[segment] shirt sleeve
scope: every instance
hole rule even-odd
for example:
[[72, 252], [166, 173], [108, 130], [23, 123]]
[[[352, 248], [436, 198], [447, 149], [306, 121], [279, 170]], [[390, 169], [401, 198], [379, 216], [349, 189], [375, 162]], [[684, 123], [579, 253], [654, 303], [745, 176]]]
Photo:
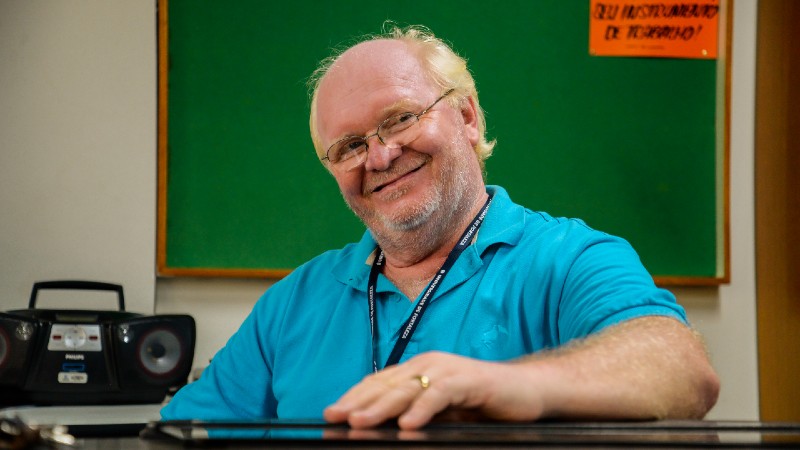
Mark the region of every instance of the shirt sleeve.
[[670, 292], [655, 285], [651, 276], [641, 262], [638, 255], [629, 243], [623, 239], [590, 229], [579, 221], [572, 221], [570, 234], [577, 235], [561, 252], [565, 266], [560, 271], [564, 275], [560, 298], [556, 309], [559, 339], [561, 344], [596, 332], [608, 326], [639, 317], [656, 315], [673, 317], [686, 324], [685, 312]]
[[205, 420], [264, 418], [275, 417], [275, 401], [272, 389], [272, 370], [269, 349], [265, 347], [266, 340], [263, 333], [274, 328], [270, 326], [272, 308], [264, 307], [269, 301], [269, 295], [265, 294], [259, 301], [239, 329], [216, 355], [198, 380], [183, 387], [161, 411], [162, 420], [188, 419]]

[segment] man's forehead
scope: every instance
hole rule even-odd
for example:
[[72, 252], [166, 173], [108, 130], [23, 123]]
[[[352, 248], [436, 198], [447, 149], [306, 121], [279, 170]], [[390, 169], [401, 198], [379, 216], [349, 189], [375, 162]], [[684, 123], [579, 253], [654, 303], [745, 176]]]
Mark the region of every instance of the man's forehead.
[[407, 43], [397, 40], [380, 39], [361, 43], [345, 51], [330, 68], [320, 83], [320, 94], [324, 93], [328, 94], [331, 89], [338, 91], [343, 90], [347, 91], [356, 87], [367, 85], [379, 86], [384, 83], [415, 82], [424, 77], [421, 64]]
[[[395, 40], [376, 40], [362, 43], [344, 52], [321, 80], [317, 95], [318, 130], [324, 135], [330, 132], [335, 135], [354, 132], [365, 125], [358, 113], [370, 114], [369, 120], [384, 113], [414, 106], [413, 100], [425, 97], [425, 92], [436, 89], [427, 78], [420, 62], [408, 44]], [[331, 121], [335, 122], [335, 130], [330, 130]]]
[[345, 51], [339, 56], [333, 66], [348, 64], [352, 63], [359, 64], [366, 64], [372, 62], [376, 62], [398, 60], [402, 58], [413, 58], [412, 50], [408, 43], [400, 40], [392, 39], [376, 39], [359, 43]]

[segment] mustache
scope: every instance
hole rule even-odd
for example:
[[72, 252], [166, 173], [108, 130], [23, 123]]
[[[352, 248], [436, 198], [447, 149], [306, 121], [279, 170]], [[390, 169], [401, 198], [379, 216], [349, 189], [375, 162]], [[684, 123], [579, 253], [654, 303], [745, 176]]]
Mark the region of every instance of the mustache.
[[366, 171], [362, 185], [362, 195], [367, 196], [375, 192], [379, 191], [385, 186], [407, 174], [417, 170], [426, 164], [431, 160], [431, 156], [426, 154], [417, 154], [408, 158], [399, 158], [393, 162], [387, 170], [378, 172]]

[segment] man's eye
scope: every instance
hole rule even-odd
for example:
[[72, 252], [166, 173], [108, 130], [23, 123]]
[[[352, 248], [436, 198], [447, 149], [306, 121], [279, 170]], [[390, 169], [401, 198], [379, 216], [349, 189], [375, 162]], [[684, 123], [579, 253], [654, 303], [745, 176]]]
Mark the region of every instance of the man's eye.
[[407, 113], [399, 114], [388, 119], [382, 126], [382, 131], [386, 134], [394, 134], [403, 131], [416, 123], [417, 117], [411, 112]]
[[364, 141], [360, 139], [355, 139], [357, 140], [353, 140], [346, 143], [346, 150], [349, 151], [357, 150], [360, 147], [364, 145]]
[[411, 120], [416, 118], [414, 114], [410, 113], [406, 113], [398, 116], [398, 122], [401, 123]]

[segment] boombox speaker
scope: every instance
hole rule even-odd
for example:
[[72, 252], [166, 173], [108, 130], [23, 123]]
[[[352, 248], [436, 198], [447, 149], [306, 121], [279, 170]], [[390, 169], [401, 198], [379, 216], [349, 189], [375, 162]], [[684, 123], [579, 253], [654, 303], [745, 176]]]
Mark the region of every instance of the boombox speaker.
[[[195, 339], [195, 321], [189, 315], [163, 315], [147, 316], [125, 311], [123, 290], [120, 285], [87, 281], [49, 281], [34, 283], [28, 309], [0, 312], [0, 405], [63, 405], [157, 403], [163, 400], [170, 389], [185, 384], [193, 362]], [[108, 290], [117, 292], [119, 311], [40, 309], [35, 308], [37, 294], [42, 289]]]

